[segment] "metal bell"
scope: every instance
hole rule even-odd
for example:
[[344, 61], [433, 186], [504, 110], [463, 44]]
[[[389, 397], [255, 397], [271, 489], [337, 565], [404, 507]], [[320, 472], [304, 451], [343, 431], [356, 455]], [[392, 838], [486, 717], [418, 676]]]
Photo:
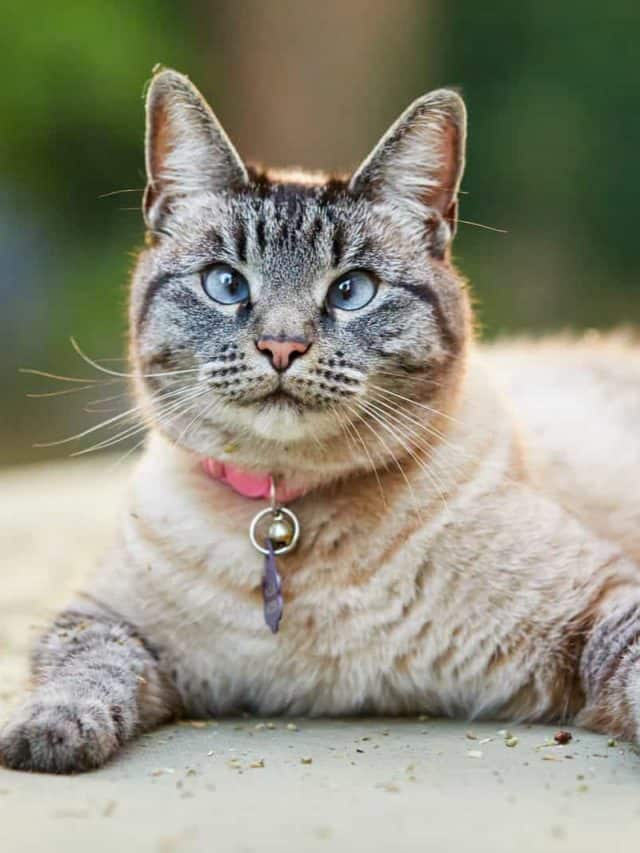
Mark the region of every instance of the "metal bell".
[[293, 535], [293, 527], [284, 517], [275, 515], [268, 529], [268, 537], [272, 542], [276, 548], [288, 545], [292, 541]]

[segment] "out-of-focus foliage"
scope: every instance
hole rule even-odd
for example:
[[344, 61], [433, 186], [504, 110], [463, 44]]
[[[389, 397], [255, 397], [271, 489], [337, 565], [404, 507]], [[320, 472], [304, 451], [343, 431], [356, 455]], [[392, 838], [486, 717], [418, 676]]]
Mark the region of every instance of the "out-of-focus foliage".
[[468, 2], [451, 4], [452, 15], [443, 9], [442, 39], [439, 46], [441, 77], [462, 87], [471, 108], [468, 166], [462, 217], [507, 228], [508, 236], [499, 239], [464, 224], [457, 254], [481, 299], [483, 321], [490, 332], [527, 329], [544, 330], [640, 322], [640, 264], [637, 249], [637, 216], [640, 187], [640, 94], [637, 70], [640, 6], [632, 0], [616, 0], [605, 4], [580, 0], [544, 3], [528, 0], [512, 4], [506, 1], [483, 4]]
[[[20, 365], [76, 375], [95, 375], [74, 356], [67, 339], [73, 333], [96, 358], [124, 355], [126, 283], [131, 251], [141, 242], [140, 193], [143, 186], [143, 87], [157, 61], [186, 71], [214, 101], [241, 150], [278, 159], [278, 139], [299, 142], [280, 148], [318, 166], [352, 166], [409, 100], [429, 88], [450, 83], [461, 87], [470, 107], [470, 146], [461, 219], [506, 229], [506, 235], [461, 223], [455, 257], [474, 285], [486, 334], [609, 325], [640, 321], [635, 221], [640, 177], [640, 119], [635, 37], [640, 27], [640, 6], [630, 0], [508, 3], [334, 0], [203, 0], [180, 3], [167, 0], [62, 0], [58, 4], [36, 0], [26, 4], [4, 4], [0, 34], [0, 377], [0, 462], [14, 462], [68, 451], [65, 446], [35, 452], [30, 444], [83, 429], [97, 420], [83, 413], [79, 395], [35, 401], [24, 400], [24, 392], [57, 390], [58, 386], [16, 373]], [[107, 397], [124, 389], [108, 385], [88, 398]]]

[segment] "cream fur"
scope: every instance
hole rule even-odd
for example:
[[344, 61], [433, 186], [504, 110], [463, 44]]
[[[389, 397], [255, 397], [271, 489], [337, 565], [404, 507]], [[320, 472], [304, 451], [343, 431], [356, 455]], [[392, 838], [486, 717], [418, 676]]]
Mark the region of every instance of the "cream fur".
[[[599, 476], [612, 461], [632, 485], [640, 473], [636, 411], [640, 382], [638, 350], [621, 344], [551, 343], [547, 345], [503, 345], [473, 353], [455, 418], [429, 464], [447, 504], [419, 466], [403, 463], [414, 494], [395, 468], [380, 473], [388, 510], [373, 475], [359, 475], [316, 490], [294, 504], [304, 532], [299, 551], [279, 562], [284, 579], [285, 611], [280, 633], [273, 637], [264, 624], [259, 593], [262, 563], [246, 537], [250, 519], [259, 507], [202, 475], [195, 457], [154, 434], [139, 465], [119, 544], [88, 592], [139, 628], [167, 657], [167, 668], [178, 670], [178, 684], [189, 711], [228, 712], [247, 704], [264, 713], [428, 712], [480, 716], [554, 717], [579, 707], [582, 700], [566, 640], [587, 630], [590, 609], [623, 599], [639, 580], [639, 569], [611, 542], [595, 538], [570, 511], [592, 522], [633, 553], [637, 544], [640, 499], [616, 479]], [[510, 408], [532, 435], [524, 450]], [[503, 400], [486, 373], [512, 388], [511, 399]], [[620, 404], [609, 409], [592, 405], [608, 395]], [[628, 381], [629, 412], [618, 396]], [[574, 406], [560, 407], [567, 393]], [[589, 442], [582, 440], [589, 417]], [[597, 505], [613, 509], [598, 516]], [[560, 495], [567, 510], [552, 499]]]

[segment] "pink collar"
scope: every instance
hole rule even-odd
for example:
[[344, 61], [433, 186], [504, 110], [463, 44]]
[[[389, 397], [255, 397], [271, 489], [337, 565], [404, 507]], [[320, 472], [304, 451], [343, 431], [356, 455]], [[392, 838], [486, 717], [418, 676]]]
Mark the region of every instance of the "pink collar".
[[[229, 486], [238, 494], [249, 499], [265, 499], [269, 501], [271, 486], [272, 475], [254, 473], [240, 468], [231, 463], [226, 463], [209, 457], [202, 460], [202, 468], [207, 475], [213, 479], [218, 480]], [[286, 483], [278, 483], [276, 489], [276, 498], [278, 502], [287, 503], [300, 497], [305, 493], [304, 489], [291, 486]]]

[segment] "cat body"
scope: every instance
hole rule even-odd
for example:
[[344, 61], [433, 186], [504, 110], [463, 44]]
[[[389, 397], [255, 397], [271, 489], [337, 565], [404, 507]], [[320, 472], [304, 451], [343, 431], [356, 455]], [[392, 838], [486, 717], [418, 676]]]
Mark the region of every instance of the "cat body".
[[[153, 79], [148, 97], [146, 221], [149, 239], [134, 272], [130, 305], [131, 359], [136, 393], [151, 429], [148, 444], [137, 466], [118, 539], [97, 575], [38, 643], [33, 660], [34, 690], [0, 735], [0, 757], [9, 767], [66, 772], [99, 766], [136, 733], [180, 714], [208, 716], [248, 710], [265, 714], [424, 713], [526, 720], [575, 719], [595, 728], [637, 739], [640, 714], [640, 555], [640, 497], [631, 476], [640, 470], [638, 347], [619, 341], [480, 347], [473, 342], [471, 300], [450, 256], [464, 159], [465, 107], [457, 94], [442, 89], [414, 102], [348, 179], [261, 171], [245, 166], [199, 93], [184, 76], [165, 70]], [[272, 478], [275, 506], [284, 503], [299, 519], [301, 534], [296, 550], [277, 557], [285, 609], [276, 634], [265, 623], [263, 592], [264, 559], [248, 538], [253, 516], [267, 505], [210, 473], [227, 467], [250, 479]]]
[[530, 483], [519, 434], [479, 363], [470, 367], [462, 402], [446, 438], [430, 460], [430, 472], [438, 472], [437, 486], [414, 460], [403, 466], [408, 482], [393, 464], [377, 478], [369, 473], [316, 489], [290, 505], [302, 522], [301, 546], [279, 562], [284, 585], [285, 610], [279, 633], [271, 634], [263, 622], [261, 584], [264, 561], [248, 540], [251, 518], [261, 507], [207, 477], [193, 455], [156, 436], [138, 467], [119, 545], [89, 592], [138, 627], [163, 656], [189, 714], [216, 715], [248, 710], [264, 714], [422, 713], [528, 719], [562, 718], [584, 702], [575, 667], [595, 605], [623, 595], [638, 581], [638, 570], [613, 544], [596, 538], [574, 517]]

